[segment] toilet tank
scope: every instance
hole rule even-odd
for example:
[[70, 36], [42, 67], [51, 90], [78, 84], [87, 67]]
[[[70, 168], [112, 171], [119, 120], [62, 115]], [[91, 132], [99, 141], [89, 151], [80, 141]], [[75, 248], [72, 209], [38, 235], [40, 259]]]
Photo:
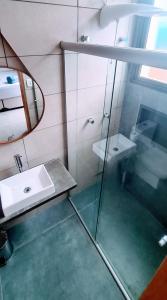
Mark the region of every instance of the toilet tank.
[[157, 127], [157, 123], [153, 121], [149, 120], [146, 120], [133, 126], [130, 135], [130, 139], [133, 141], [137, 141], [141, 136], [145, 136], [149, 139], [152, 140], [156, 129]]
[[139, 133], [145, 135], [152, 140], [156, 129], [157, 127], [157, 123], [153, 121], [149, 120], [146, 120], [140, 123], [136, 124], [136, 128]]

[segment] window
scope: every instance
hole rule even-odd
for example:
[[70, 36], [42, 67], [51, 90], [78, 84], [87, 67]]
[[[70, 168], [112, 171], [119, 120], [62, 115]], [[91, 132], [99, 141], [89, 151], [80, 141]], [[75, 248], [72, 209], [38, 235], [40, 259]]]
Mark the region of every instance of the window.
[[[162, 17], [158, 16], [155, 16], [150, 19], [148, 17], [144, 22], [143, 18], [138, 19], [138, 22], [136, 30], [137, 30], [139, 36], [135, 42], [135, 47], [143, 47], [150, 50], [158, 50], [167, 51], [167, 16]], [[153, 88], [163, 89], [167, 90], [167, 70], [155, 68], [147, 66], [141, 66], [136, 68], [134, 76], [137, 82]], [[167, 10], [167, 0], [155, 0], [154, 3], [155, 6]]]

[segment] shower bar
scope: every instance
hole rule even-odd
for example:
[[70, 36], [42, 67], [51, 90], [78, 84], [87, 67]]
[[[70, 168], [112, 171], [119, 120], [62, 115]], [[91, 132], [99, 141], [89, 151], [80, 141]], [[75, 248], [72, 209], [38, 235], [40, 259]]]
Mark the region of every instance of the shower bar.
[[74, 43], [61, 41], [60, 45], [63, 50], [69, 50], [69, 51], [82, 53], [96, 56], [101, 57], [118, 60], [120, 61], [132, 63], [136, 64], [140, 64], [155, 67], [165, 69], [167, 69], [167, 52], [157, 51], [153, 51], [139, 48], [125, 47], [127, 48], [121, 47], [115, 47], [103, 45], [90, 44], [82, 43]]

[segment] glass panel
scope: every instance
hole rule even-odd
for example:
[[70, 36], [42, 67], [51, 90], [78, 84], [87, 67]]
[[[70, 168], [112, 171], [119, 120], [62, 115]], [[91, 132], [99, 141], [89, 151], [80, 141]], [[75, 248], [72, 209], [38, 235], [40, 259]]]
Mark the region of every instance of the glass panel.
[[[165, 37], [166, 36], [167, 26], [167, 17], [165, 16], [163, 17], [155, 16], [151, 18], [151, 22], [150, 22], [148, 34], [146, 44], [146, 49], [153, 50], [157, 49], [158, 50], [166, 50], [167, 48], [167, 41]], [[167, 84], [167, 70], [164, 70], [147, 66], [142, 66], [140, 72], [140, 76], [147, 79], [156, 81]], [[155, 6], [165, 10], [167, 9], [167, 2], [163, 0], [155, 0], [154, 3]]]
[[105, 147], [109, 121], [109, 117], [111, 101], [112, 85], [113, 78], [112, 77], [113, 71], [111, 71], [114, 67], [108, 59], [81, 54], [71, 53], [67, 52], [65, 56], [66, 95], [67, 132], [68, 146], [68, 167], [70, 172], [77, 182], [77, 186], [70, 194], [72, 201], [93, 237], [95, 237], [99, 204], [104, 157], [102, 161], [97, 153], [97, 145], [99, 141], [103, 140], [102, 156], [104, 156]]
[[112, 101], [112, 108], [109, 132], [103, 178], [97, 234], [97, 242], [104, 252], [129, 294], [134, 299], [138, 299], [150, 281], [166, 254], [167, 250], [167, 233], [166, 229], [167, 223], [167, 134], [167, 98], [166, 94], [154, 89], [147, 88], [130, 81], [131, 79], [131, 72], [134, 66], [121, 62], [117, 62], [117, 75], [115, 79], [114, 89]]
[[167, 70], [155, 68], [147, 66], [142, 66], [140, 73], [140, 77], [141, 77], [151, 80], [157, 81], [161, 83], [167, 84]]

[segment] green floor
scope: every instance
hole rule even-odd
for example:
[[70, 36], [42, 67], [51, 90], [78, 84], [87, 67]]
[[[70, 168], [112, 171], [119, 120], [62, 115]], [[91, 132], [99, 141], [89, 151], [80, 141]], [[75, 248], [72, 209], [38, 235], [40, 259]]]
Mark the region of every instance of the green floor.
[[[161, 248], [158, 243], [159, 240], [166, 231], [166, 229], [158, 222], [156, 218], [151, 215], [148, 210], [144, 207], [127, 191], [117, 184], [110, 181], [105, 183], [102, 195], [99, 222], [97, 234], [97, 242], [101, 247], [124, 285], [127, 290], [133, 299], [137, 300], [151, 279], [160, 263], [161, 263], [167, 252], [167, 248], [165, 247]], [[98, 201], [94, 197], [93, 187], [96, 191], [96, 187], [92, 186], [81, 193], [82, 194], [74, 196], [74, 204], [80, 209], [80, 213], [92, 234], [94, 234], [97, 215]], [[90, 202], [88, 205], [88, 198]]]
[[14, 252], [7, 266], [0, 269], [0, 277], [1, 281], [0, 292], [1, 292], [0, 299], [7, 300], [71, 300], [77, 299], [84, 300], [123, 300], [123, 297], [103, 262], [77, 217], [74, 212], [68, 201], [65, 201], [34, 216], [21, 224], [17, 225], [10, 230], [9, 234], [14, 247]]

